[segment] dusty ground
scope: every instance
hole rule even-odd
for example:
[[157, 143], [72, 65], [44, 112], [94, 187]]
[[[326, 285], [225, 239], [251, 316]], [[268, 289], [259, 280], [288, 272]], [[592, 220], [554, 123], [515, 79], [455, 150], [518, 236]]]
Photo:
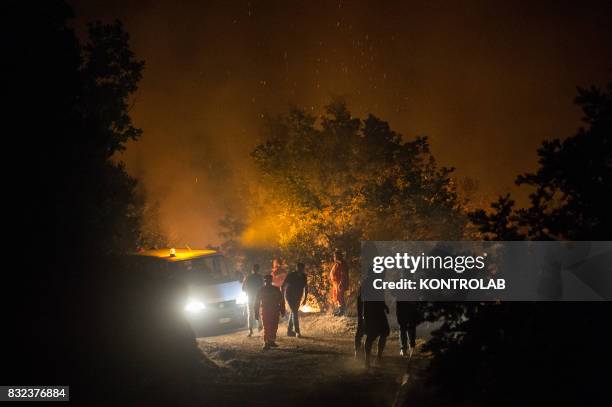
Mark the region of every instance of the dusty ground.
[[278, 348], [262, 352], [262, 337], [257, 332], [250, 338], [246, 338], [246, 331], [198, 339], [199, 347], [218, 367], [208, 383], [205, 398], [213, 405], [225, 406], [252, 405], [282, 406], [321, 405], [386, 406], [393, 405], [403, 375], [407, 370], [414, 379], [427, 363], [427, 357], [417, 351], [409, 361], [400, 357], [397, 331], [392, 331], [385, 352], [385, 357], [381, 366], [374, 365], [368, 372], [364, 367], [362, 360], [355, 361], [353, 351], [355, 318], [310, 314], [301, 319], [303, 338], [286, 337], [286, 323], [279, 327]]

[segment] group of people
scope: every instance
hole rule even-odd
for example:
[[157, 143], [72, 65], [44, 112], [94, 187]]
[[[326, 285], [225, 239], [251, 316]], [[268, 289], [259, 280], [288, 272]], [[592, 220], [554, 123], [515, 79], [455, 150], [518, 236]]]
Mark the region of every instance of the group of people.
[[269, 274], [262, 276], [260, 272], [260, 266], [255, 264], [250, 273], [243, 281], [243, 288], [248, 298], [248, 305], [247, 309], [249, 337], [253, 335], [253, 330], [256, 323], [260, 332], [263, 328], [264, 349], [269, 349], [277, 346], [276, 339], [280, 317], [286, 315], [286, 303], [289, 309], [289, 315], [287, 335], [293, 337], [301, 337], [299, 321], [299, 307], [306, 304], [308, 292], [308, 287], [304, 264], [299, 262], [294, 270], [286, 275], [280, 287], [273, 284], [273, 276]]
[[[378, 339], [376, 360], [380, 363], [386, 343], [387, 338], [390, 333], [390, 329], [387, 317], [389, 313], [389, 308], [384, 300], [378, 301], [362, 301], [361, 291], [357, 299], [357, 327], [355, 335], [355, 358], [358, 359], [363, 355], [364, 361], [366, 368], [370, 368], [373, 343]], [[416, 346], [416, 327], [421, 321], [418, 302], [400, 301], [396, 301], [396, 316], [399, 327], [400, 343], [400, 356], [411, 356]], [[364, 336], [366, 337], [365, 342], [362, 341]]]
[[[301, 337], [299, 318], [299, 307], [306, 304], [308, 293], [308, 286], [304, 263], [297, 263], [295, 270], [286, 274], [282, 282], [274, 280], [273, 274], [261, 275], [259, 264], [253, 265], [251, 272], [244, 280], [242, 288], [248, 296], [248, 336], [252, 337], [255, 324], [260, 332], [263, 328], [264, 350], [277, 346], [276, 339], [280, 317], [286, 316], [286, 305], [289, 309], [287, 335], [293, 337]], [[360, 289], [357, 299], [357, 327], [355, 335], [355, 358], [363, 357], [366, 367], [370, 366], [373, 343], [377, 341], [377, 361], [381, 359], [390, 330], [387, 316], [389, 309], [384, 300], [376, 301], [362, 301]], [[416, 344], [416, 327], [421, 321], [418, 303], [397, 300], [396, 311], [400, 337], [400, 356], [411, 356]], [[341, 252], [337, 251], [334, 254], [334, 261], [329, 274], [332, 298], [335, 308], [333, 312], [336, 316], [344, 315], [346, 308], [346, 295], [349, 285], [348, 266]]]

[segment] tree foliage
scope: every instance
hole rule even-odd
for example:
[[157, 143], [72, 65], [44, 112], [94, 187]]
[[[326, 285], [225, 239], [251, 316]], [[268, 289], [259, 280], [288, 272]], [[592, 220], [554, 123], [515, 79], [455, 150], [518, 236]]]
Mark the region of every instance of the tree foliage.
[[392, 130], [388, 123], [372, 115], [362, 119], [352, 116], [344, 101], [336, 99], [326, 106], [324, 113], [319, 119], [297, 108], [290, 109], [288, 113], [268, 120], [263, 133], [263, 141], [251, 153], [260, 176], [258, 184], [252, 188], [247, 198], [249, 211], [241, 216], [242, 228], [234, 233], [235, 242], [247, 247], [260, 247], [275, 251], [290, 261], [305, 261], [315, 270], [311, 278], [320, 281], [320, 290], [325, 292], [324, 262], [330, 260], [332, 251], [337, 248], [345, 251], [351, 260], [358, 257], [361, 240], [413, 240], [460, 239], [465, 221], [452, 178], [452, 169], [438, 166], [430, 151], [427, 139], [423, 137], [409, 139]]
[[[128, 365], [139, 365], [143, 327], [159, 334], [162, 330], [152, 317], [155, 301], [146, 303], [146, 281], [126, 278], [125, 268], [117, 256], [135, 249], [142, 238], [143, 195], [137, 191], [137, 181], [127, 174], [119, 155], [129, 140], [137, 140], [142, 132], [131, 121], [129, 107], [145, 66], [131, 51], [128, 36], [120, 22], [90, 24], [82, 38], [77, 37], [71, 25], [72, 11], [63, 1], [51, 0], [43, 2], [8, 2], [2, 37], [7, 79], [5, 96], [10, 114], [9, 149], [14, 158], [5, 173], [11, 182], [8, 187], [15, 207], [10, 216], [16, 223], [14, 241], [21, 264], [3, 276], [17, 280], [6, 287], [17, 287], [13, 296], [4, 297], [10, 304], [11, 343], [5, 347], [11, 354], [3, 358], [15, 380], [26, 383], [43, 382], [69, 382], [79, 389], [74, 396], [84, 405], [89, 398], [112, 399], [119, 388], [130, 380]], [[108, 386], [114, 389], [101, 394], [84, 390]], [[189, 342], [174, 337], [179, 347]], [[164, 353], [173, 351], [172, 346], [165, 346]], [[140, 319], [131, 319], [135, 312]]]
[[514, 211], [515, 201], [510, 198], [510, 194], [499, 197], [497, 201], [493, 202], [490, 206], [491, 210], [489, 213], [483, 209], [478, 209], [468, 213], [470, 221], [477, 226], [478, 231], [484, 240], [497, 240], [508, 241], [523, 240], [524, 236], [519, 232], [518, 218]]
[[59, 243], [69, 246], [78, 245], [88, 245], [84, 252], [98, 251], [103, 254], [120, 253], [135, 249], [139, 233], [141, 212], [143, 203], [136, 192], [136, 181], [127, 174], [122, 163], [114, 159], [117, 153], [123, 151], [127, 141], [137, 139], [142, 131], [133, 125], [128, 111], [129, 97], [136, 89], [145, 63], [136, 60], [128, 44], [129, 37], [118, 20], [108, 26], [98, 22], [89, 25], [87, 44], [74, 50], [75, 54], [69, 57], [78, 62], [72, 70], [70, 103], [66, 108], [67, 121], [56, 132], [63, 135], [58, 142], [57, 150], [60, 175], [54, 189], [58, 201], [57, 210], [58, 227], [61, 231]]
[[496, 240], [521, 240], [525, 238], [533, 240], [609, 240], [612, 236], [612, 182], [612, 81], [603, 89], [595, 87], [584, 89], [579, 88], [575, 102], [582, 110], [584, 127], [580, 127], [573, 137], [544, 141], [537, 152], [539, 166], [536, 172], [523, 174], [516, 178], [517, 185], [532, 187], [534, 191], [530, 196], [530, 206], [516, 210], [508, 194], [491, 205], [491, 211], [476, 210], [469, 215], [485, 238]]
[[[609, 359], [610, 351], [600, 324], [609, 318], [609, 306], [605, 303], [479, 303], [437, 304], [431, 308], [430, 318], [444, 317], [444, 322], [426, 346], [433, 353], [429, 376], [430, 384], [443, 390], [431, 403], [438, 405], [518, 405], [529, 395], [531, 404], [562, 405], [588, 404], [593, 405], [607, 405], [610, 401], [602, 360]], [[539, 167], [536, 172], [519, 176], [516, 183], [536, 188], [528, 207], [517, 210], [508, 194], [491, 205], [491, 211], [478, 210], [470, 213], [470, 218], [486, 240], [609, 240], [611, 236], [610, 211], [612, 207], [612, 82], [604, 91], [593, 87], [587, 90], [580, 89], [576, 102], [582, 109], [586, 126], [567, 139], [544, 142], [538, 151]]]

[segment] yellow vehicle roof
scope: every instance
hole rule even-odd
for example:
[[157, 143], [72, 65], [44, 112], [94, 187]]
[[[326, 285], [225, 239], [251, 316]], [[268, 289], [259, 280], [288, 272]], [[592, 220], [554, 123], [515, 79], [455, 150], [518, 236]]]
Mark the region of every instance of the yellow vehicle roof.
[[218, 253], [217, 251], [209, 249], [198, 249], [178, 248], [174, 249], [175, 251], [175, 255], [171, 257], [171, 248], [165, 248], [161, 249], [157, 249], [147, 250], [141, 251], [135, 254], [140, 256], [151, 257], [162, 259], [171, 262], [182, 261], [208, 256], [213, 255]]

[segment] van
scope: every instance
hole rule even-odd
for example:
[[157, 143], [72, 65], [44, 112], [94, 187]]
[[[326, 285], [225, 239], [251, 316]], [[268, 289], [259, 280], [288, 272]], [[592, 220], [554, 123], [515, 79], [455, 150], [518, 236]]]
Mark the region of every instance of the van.
[[142, 250], [134, 255], [145, 259], [150, 268], [161, 269], [160, 272], [185, 287], [186, 298], [179, 300], [181, 314], [185, 316], [196, 334], [200, 335], [240, 328], [246, 326], [246, 316], [247, 296], [242, 290], [241, 275], [231, 270], [228, 260], [218, 251], [206, 249], [194, 249], [164, 248], [166, 249]]

